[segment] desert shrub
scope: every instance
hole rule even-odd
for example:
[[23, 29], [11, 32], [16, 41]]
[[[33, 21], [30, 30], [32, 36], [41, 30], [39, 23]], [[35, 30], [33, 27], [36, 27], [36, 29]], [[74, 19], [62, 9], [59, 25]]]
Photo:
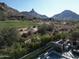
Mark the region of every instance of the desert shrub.
[[28, 48], [24, 47], [22, 47], [23, 45], [17, 42], [15, 43], [10, 47], [9, 51], [8, 51], [10, 56], [12, 56], [9, 58], [13, 59], [16, 59], [21, 57], [28, 53]]
[[70, 40], [75, 41], [79, 39], [79, 31], [73, 31], [70, 35]]
[[36, 35], [36, 34], [32, 36], [26, 44], [27, 47], [31, 49], [28, 49], [31, 51], [41, 47], [45, 45], [53, 39], [50, 38], [52, 37], [47, 34], [45, 35]]
[[58, 40], [63, 39], [64, 40], [68, 38], [69, 34], [70, 33], [66, 33], [62, 32], [63, 33], [58, 33], [54, 35], [53, 40], [57, 41]]
[[19, 36], [17, 30], [14, 28], [5, 28], [1, 30], [0, 33], [0, 47], [9, 46], [10, 46], [15, 42], [19, 40]]
[[44, 24], [42, 25], [37, 29], [39, 29], [38, 32], [42, 34], [42, 35], [47, 33], [47, 31], [52, 31], [53, 30], [53, 26], [51, 25]]
[[43, 35], [40, 37], [41, 41], [41, 45], [45, 45], [46, 44], [52, 40], [51, 37], [51, 35], [50, 37], [47, 33], [46, 35]]

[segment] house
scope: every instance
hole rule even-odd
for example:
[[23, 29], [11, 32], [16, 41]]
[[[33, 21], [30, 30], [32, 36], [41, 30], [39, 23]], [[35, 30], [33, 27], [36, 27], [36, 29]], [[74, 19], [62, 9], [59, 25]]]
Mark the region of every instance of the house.
[[24, 19], [24, 16], [20, 15], [14, 15], [12, 16], [8, 16], [9, 19], [18, 19], [16, 20], [20, 19]]

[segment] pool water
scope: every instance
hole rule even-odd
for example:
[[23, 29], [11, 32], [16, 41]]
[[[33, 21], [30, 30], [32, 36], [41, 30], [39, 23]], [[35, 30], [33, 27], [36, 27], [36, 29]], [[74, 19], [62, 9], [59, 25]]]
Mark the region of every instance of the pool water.
[[45, 55], [43, 55], [36, 59], [66, 59], [66, 58], [57, 54], [52, 52], [52, 53]]
[[61, 59], [66, 57], [64, 57], [56, 54], [56, 53], [52, 53], [48, 55], [47, 59]]

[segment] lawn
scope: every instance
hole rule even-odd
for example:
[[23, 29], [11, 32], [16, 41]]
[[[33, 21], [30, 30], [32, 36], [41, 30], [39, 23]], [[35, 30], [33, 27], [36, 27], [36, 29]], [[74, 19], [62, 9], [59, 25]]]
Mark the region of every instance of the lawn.
[[23, 21], [19, 20], [21, 21], [15, 20], [9, 20], [7, 21], [0, 21], [0, 29], [7, 27], [14, 27], [18, 28], [23, 27], [21, 28], [26, 27], [28, 27], [36, 25], [39, 25], [35, 22], [29, 21], [27, 20]]

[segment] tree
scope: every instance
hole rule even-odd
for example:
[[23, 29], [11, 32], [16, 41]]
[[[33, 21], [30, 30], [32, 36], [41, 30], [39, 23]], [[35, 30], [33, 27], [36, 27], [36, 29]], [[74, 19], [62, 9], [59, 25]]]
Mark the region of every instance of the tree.
[[4, 12], [6, 12], [4, 10], [0, 10], [0, 20], [3, 21], [6, 19], [6, 16]]

